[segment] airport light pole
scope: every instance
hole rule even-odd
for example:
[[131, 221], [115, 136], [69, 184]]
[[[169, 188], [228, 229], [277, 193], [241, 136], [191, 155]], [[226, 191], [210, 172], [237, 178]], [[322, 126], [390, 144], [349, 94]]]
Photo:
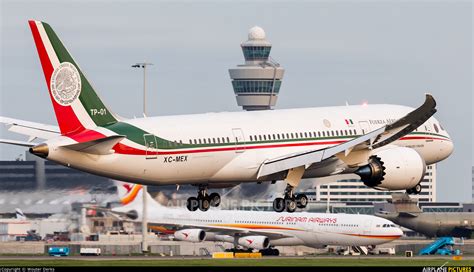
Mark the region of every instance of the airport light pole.
[[[148, 247], [147, 240], [148, 229], [147, 224], [148, 226], [147, 215], [147, 194], [148, 194], [146, 185], [143, 185], [142, 188], [143, 205], [142, 210], [142, 252], [145, 253], [148, 251]], [[147, 116], [146, 111], [146, 67], [150, 65], [154, 65], [151, 63], [144, 62], [142, 63], [137, 63], [131, 66], [134, 68], [143, 68], [143, 116], [145, 117]]]

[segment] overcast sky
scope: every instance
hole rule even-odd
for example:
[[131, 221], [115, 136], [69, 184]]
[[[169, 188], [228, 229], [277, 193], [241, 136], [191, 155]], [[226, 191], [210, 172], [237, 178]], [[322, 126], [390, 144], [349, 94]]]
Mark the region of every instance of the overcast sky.
[[[438, 112], [435, 116], [449, 132], [455, 144], [455, 150], [451, 157], [438, 164], [438, 201], [471, 201], [472, 129], [472, 2], [382, 2], [270, 2], [198, 2], [194, 1], [146, 2], [79, 1], [75, 2], [57, 1], [1, 1], [1, 76], [0, 115], [50, 124], [56, 124], [47, 89], [27, 20], [36, 19], [48, 22], [60, 37], [107, 104], [116, 113], [129, 118], [141, 114], [142, 72], [129, 67], [135, 62], [145, 60], [156, 64], [149, 71], [149, 89], [148, 109], [149, 115], [164, 115], [221, 111], [238, 111], [227, 69], [244, 62], [239, 44], [247, 39], [247, 30], [255, 24], [265, 29], [268, 39], [273, 45], [271, 56], [286, 69], [277, 108], [310, 107], [350, 104], [358, 104], [362, 102], [400, 104], [416, 107], [423, 102], [425, 92], [433, 93], [438, 103]], [[13, 159], [23, 152], [22, 148], [1, 145], [0, 160]], [[1, 129], [0, 138], [24, 139]]]

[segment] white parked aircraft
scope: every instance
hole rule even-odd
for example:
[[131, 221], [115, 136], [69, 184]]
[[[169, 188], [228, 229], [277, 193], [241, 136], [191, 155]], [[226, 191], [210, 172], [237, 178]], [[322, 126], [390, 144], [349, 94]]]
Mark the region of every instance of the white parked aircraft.
[[[212, 241], [219, 241], [233, 243], [235, 248], [239, 246], [249, 249], [256, 249], [267, 255], [278, 255], [278, 250], [272, 247], [277, 246], [290, 246], [303, 245], [316, 248], [324, 247], [328, 245], [339, 246], [372, 246], [386, 243], [399, 238], [404, 233], [390, 221], [375, 216], [365, 215], [313, 213], [304, 212], [292, 213], [283, 213], [259, 211], [216, 210], [211, 213], [200, 212], [191, 212], [184, 208], [166, 207], [161, 205], [147, 194], [147, 215], [149, 228], [162, 233], [171, 234], [178, 240], [191, 242]], [[123, 205], [112, 209], [112, 212], [124, 215], [133, 220], [142, 221], [143, 206], [141, 185], [125, 184], [117, 185], [119, 194]]]
[[207, 188], [230, 187], [243, 182], [256, 182], [284, 180], [288, 183], [283, 198], [276, 198], [273, 204], [275, 211], [294, 212], [297, 207], [304, 208], [308, 198], [303, 194], [295, 195], [294, 190], [303, 178], [321, 177], [340, 174], [357, 173], [366, 185], [379, 190], [406, 190], [411, 193], [419, 193], [427, 164], [437, 163], [452, 154], [453, 144], [448, 134], [432, 115], [436, 112], [434, 98], [428, 94], [423, 105], [416, 109], [395, 105], [346, 106], [243, 112], [231, 112], [124, 119], [112, 113], [97, 95], [90, 83], [50, 26], [40, 21], [29, 21], [44, 73], [59, 127], [6, 118], [0, 120], [10, 126], [11, 131], [28, 135], [31, 139], [40, 138], [46, 140], [39, 144], [9, 140], [0, 140], [0, 142], [30, 147], [31, 153], [63, 165], [91, 173], [129, 182], [154, 185], [189, 184], [198, 186], [198, 197], [188, 198], [188, 209], [204, 211], [220, 203], [220, 196], [216, 193], [208, 195]]

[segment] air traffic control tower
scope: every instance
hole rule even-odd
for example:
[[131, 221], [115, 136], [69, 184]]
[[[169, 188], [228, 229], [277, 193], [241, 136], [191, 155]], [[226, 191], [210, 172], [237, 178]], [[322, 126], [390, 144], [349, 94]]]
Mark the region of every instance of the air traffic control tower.
[[271, 109], [276, 103], [281, 84], [281, 81], [284, 75], [284, 69], [279, 64], [275, 62], [269, 57], [272, 45], [266, 39], [265, 33], [262, 28], [255, 26], [249, 30], [248, 36], [248, 40], [242, 43], [241, 46], [245, 60], [245, 64], [239, 65], [235, 68], [228, 70], [231, 78], [234, 91], [238, 105], [243, 107], [244, 110], [266, 110]]

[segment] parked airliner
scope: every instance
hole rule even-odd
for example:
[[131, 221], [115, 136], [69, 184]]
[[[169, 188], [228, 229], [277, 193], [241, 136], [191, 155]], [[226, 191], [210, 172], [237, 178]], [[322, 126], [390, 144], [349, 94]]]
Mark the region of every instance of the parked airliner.
[[[188, 242], [219, 241], [233, 243], [235, 249], [241, 247], [260, 250], [264, 255], [278, 255], [279, 253], [275, 246], [290, 246], [303, 245], [316, 248], [321, 248], [329, 245], [338, 246], [373, 246], [392, 241], [402, 236], [403, 232], [390, 221], [375, 216], [365, 215], [313, 213], [304, 212], [290, 213], [283, 213], [259, 211], [216, 210], [211, 213], [199, 212], [191, 212], [186, 209], [177, 207], [166, 207], [161, 205], [147, 193], [147, 215], [149, 228], [157, 232], [173, 235], [175, 239]], [[143, 190], [141, 185], [123, 184], [118, 186], [120, 198], [122, 205], [111, 210], [136, 221], [142, 221]]]
[[59, 127], [2, 117], [0, 121], [9, 125], [12, 131], [30, 136], [30, 140], [38, 138], [45, 139], [42, 143], [16, 141], [4, 139], [0, 142], [30, 147], [31, 153], [63, 165], [98, 175], [129, 182], [149, 185], [192, 184], [198, 188], [198, 196], [189, 198], [187, 204], [189, 210], [208, 210], [210, 206], [217, 206], [220, 202], [219, 193], [208, 194], [208, 188], [231, 187], [243, 182], [258, 182], [284, 180], [288, 183], [282, 197], [276, 198], [273, 203], [274, 210], [293, 212], [298, 208], [304, 208], [309, 200], [304, 194], [295, 195], [294, 191], [301, 179], [351, 173], [359, 174], [363, 183], [378, 190], [406, 190], [410, 193], [420, 193], [426, 165], [444, 160], [452, 153], [453, 144], [447, 132], [432, 115], [436, 112], [436, 101], [428, 93], [424, 103], [417, 109], [396, 105], [385, 105], [347, 106], [239, 112], [230, 112], [124, 119], [111, 112], [98, 96], [90, 83], [49, 24], [38, 21], [29, 22]]

